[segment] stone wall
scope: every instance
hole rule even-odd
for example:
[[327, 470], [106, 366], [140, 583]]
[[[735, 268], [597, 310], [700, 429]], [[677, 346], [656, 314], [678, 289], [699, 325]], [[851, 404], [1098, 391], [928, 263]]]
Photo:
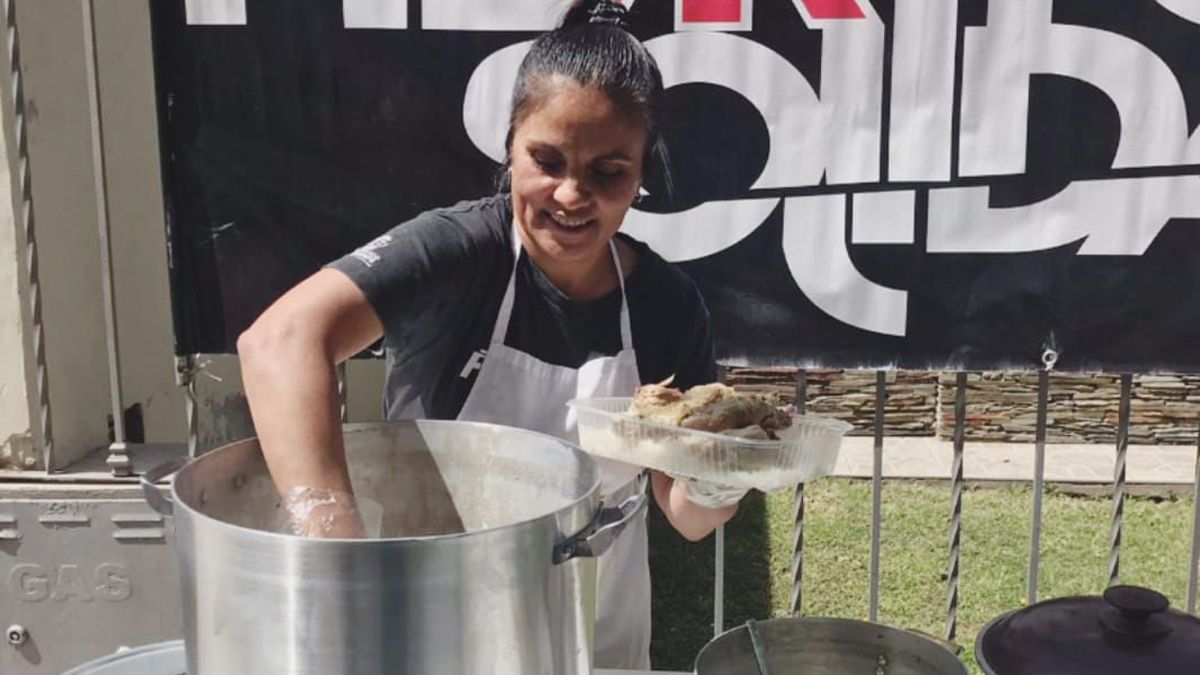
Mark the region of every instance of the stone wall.
[[[1115, 443], [1120, 391], [1119, 374], [1051, 373], [1047, 415], [1047, 441], [1054, 443], [1084, 442]], [[967, 440], [1033, 442], [1036, 422], [1037, 374], [1033, 372], [986, 372], [968, 374], [966, 433]], [[1131, 405], [1130, 443], [1138, 444], [1196, 444], [1200, 424], [1200, 375], [1134, 375]], [[885, 409], [885, 433], [890, 436], [936, 436], [949, 440], [953, 434], [955, 374], [923, 371], [889, 371]], [[810, 411], [848, 421], [856, 427], [853, 433], [861, 435], [874, 431], [875, 372], [816, 369], [807, 372], [807, 404]], [[796, 370], [733, 368], [726, 370], [726, 381], [740, 389], [776, 393], [789, 402], [795, 397]]]
[[[807, 370], [807, 411], [844, 420], [856, 426], [853, 435], [873, 434], [875, 407], [875, 371]], [[888, 374], [887, 397], [884, 413], [885, 434], [891, 436], [934, 436], [937, 418], [938, 373], [918, 371], [892, 371]], [[776, 393], [789, 402], [795, 398], [796, 386], [795, 369], [757, 369], [741, 368], [727, 370], [726, 381], [741, 390]]]
[[[1115, 442], [1119, 417], [1120, 377], [1115, 374], [1079, 374], [1051, 373], [1047, 412], [1047, 440], [1051, 442]], [[1130, 410], [1130, 442], [1136, 444], [1196, 444], [1200, 425], [1200, 376], [1168, 375], [1134, 375]], [[969, 374], [968, 379], [966, 424], [968, 440], [1033, 441], [1036, 422], [1037, 373], [986, 372]], [[938, 436], [949, 438], [953, 428], [954, 374], [941, 374], [938, 398], [945, 403], [939, 409]]]

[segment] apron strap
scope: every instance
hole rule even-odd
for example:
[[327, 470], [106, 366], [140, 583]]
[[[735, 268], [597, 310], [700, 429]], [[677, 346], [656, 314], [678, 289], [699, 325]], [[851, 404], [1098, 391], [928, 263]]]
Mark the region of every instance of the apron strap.
[[624, 276], [614, 236], [609, 242], [609, 246], [619, 283], [621, 294], [620, 325], [620, 329], [623, 351], [633, 351], [632, 333], [626, 293]]
[[[515, 302], [515, 279], [521, 251], [521, 240], [514, 224], [512, 235], [514, 255], [514, 263], [493, 331], [491, 344], [504, 343]], [[620, 331], [623, 351], [633, 350], [632, 332], [625, 287], [625, 281], [614, 238], [609, 240], [609, 248], [617, 275], [621, 292]]]
[[515, 282], [517, 267], [519, 263], [521, 243], [515, 223], [511, 231], [514, 254], [513, 268], [508, 281], [505, 294], [502, 301], [494, 328], [490, 344], [503, 343], [506, 336], [515, 300]]

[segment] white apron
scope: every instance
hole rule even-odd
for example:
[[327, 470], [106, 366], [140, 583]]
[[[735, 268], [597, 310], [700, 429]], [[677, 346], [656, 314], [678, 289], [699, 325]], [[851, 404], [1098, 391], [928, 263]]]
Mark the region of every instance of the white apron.
[[[640, 383], [632, 339], [624, 282], [615, 243], [609, 243], [622, 294], [620, 316], [622, 348], [616, 356], [592, 359], [577, 369], [550, 364], [504, 344], [515, 299], [515, 276], [521, 248], [520, 237], [513, 231], [514, 266], [496, 322], [488, 351], [458, 419], [502, 424], [550, 434], [578, 444], [575, 414], [564, 404], [575, 397], [629, 396]], [[650, 586], [645, 513], [634, 519], [597, 563], [597, 611], [594, 666], [600, 668], [649, 670]], [[601, 479], [601, 493], [607, 504], [618, 504], [620, 499], [634, 493], [641, 468], [597, 458]]]

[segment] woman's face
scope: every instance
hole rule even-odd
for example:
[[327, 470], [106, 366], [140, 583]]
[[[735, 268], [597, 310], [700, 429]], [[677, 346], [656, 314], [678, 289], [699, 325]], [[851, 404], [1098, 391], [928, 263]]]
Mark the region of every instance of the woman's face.
[[590, 263], [599, 255], [607, 256], [607, 243], [619, 228], [641, 185], [646, 132], [639, 118], [618, 109], [602, 91], [583, 87], [569, 78], [557, 76], [547, 81], [537, 106], [515, 127], [512, 145], [511, 183], [515, 217], [531, 256], [541, 264]]

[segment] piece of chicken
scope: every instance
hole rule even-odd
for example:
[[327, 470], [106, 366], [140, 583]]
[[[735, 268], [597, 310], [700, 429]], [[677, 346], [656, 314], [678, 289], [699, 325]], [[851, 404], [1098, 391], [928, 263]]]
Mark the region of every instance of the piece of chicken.
[[727, 386], [719, 383], [700, 385], [683, 392], [670, 386], [668, 382], [641, 386], [635, 393], [628, 412], [636, 416], [686, 428], [716, 433], [727, 433], [745, 438], [775, 438], [773, 431], [791, 425], [790, 414], [781, 409], [776, 398], [753, 394], [742, 394]]

